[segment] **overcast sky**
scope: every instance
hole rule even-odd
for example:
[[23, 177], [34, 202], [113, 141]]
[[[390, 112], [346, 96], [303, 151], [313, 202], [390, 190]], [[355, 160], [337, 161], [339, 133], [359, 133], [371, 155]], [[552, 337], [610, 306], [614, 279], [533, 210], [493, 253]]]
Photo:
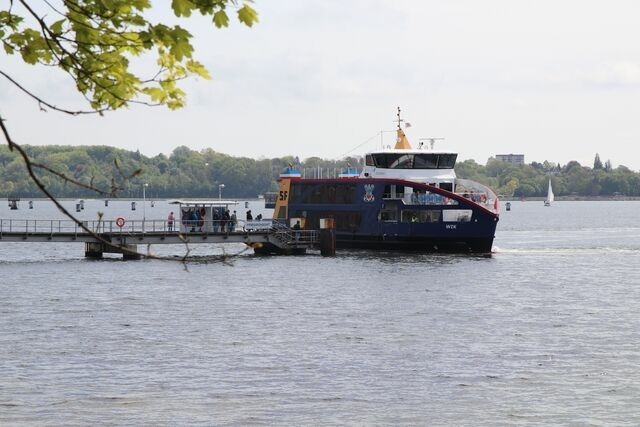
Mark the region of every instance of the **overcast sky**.
[[[415, 146], [420, 138], [444, 137], [441, 147], [458, 151], [460, 159], [473, 159], [482, 164], [495, 154], [524, 153], [526, 162], [547, 160], [564, 164], [573, 159], [591, 168], [596, 152], [604, 160], [640, 171], [640, 0], [484, 0], [254, 0], [261, 22], [251, 30], [235, 22], [228, 29], [218, 30], [200, 20], [182, 22], [196, 37], [197, 58], [207, 66], [214, 77], [212, 81], [193, 79], [185, 84], [189, 105], [179, 112], [134, 106], [102, 117], [66, 117], [56, 112], [43, 112], [4, 81], [0, 81], [0, 110], [17, 142], [25, 144], [104, 144], [139, 151], [146, 155], [169, 154], [181, 144], [197, 150], [209, 147], [221, 153], [257, 158], [289, 155], [338, 159], [348, 155], [361, 155], [380, 146], [380, 130], [393, 130], [397, 106], [402, 108], [404, 118], [412, 124], [406, 134]], [[72, 85], [62, 73], [15, 65], [16, 60], [2, 56], [1, 68], [13, 72], [40, 95], [61, 106], [79, 105]], [[392, 133], [385, 133], [385, 142], [391, 143]]]

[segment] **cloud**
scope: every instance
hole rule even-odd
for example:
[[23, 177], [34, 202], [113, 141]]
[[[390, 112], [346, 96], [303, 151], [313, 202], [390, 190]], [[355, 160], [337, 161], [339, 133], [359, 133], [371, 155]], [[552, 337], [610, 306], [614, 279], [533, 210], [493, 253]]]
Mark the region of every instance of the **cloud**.
[[631, 61], [617, 61], [602, 65], [594, 74], [593, 80], [598, 84], [610, 86], [640, 86], [640, 63]]

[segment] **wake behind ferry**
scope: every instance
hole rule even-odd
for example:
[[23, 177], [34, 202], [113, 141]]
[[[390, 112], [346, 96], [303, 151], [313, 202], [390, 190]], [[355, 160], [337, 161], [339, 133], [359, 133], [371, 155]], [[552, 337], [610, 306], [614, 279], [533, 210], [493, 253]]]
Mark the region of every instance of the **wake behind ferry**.
[[457, 153], [433, 149], [433, 139], [430, 146], [413, 149], [402, 128], [399, 107], [397, 117], [396, 143], [394, 148], [389, 147], [366, 154], [363, 171], [347, 170], [337, 178], [313, 179], [303, 178], [298, 170], [292, 167], [285, 169], [279, 179], [279, 190], [276, 194], [273, 219], [296, 228], [319, 230], [321, 219], [334, 218], [337, 248], [361, 248], [381, 250], [407, 250], [427, 252], [443, 252], [490, 253], [499, 217], [499, 201], [497, 195], [489, 188], [477, 182], [457, 178], [454, 169]]

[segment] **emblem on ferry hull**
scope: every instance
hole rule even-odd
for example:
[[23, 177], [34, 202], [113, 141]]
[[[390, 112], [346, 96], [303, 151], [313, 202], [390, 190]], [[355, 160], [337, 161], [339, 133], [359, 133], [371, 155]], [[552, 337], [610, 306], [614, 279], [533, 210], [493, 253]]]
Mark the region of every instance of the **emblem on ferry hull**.
[[375, 198], [373, 194], [373, 191], [375, 187], [374, 184], [366, 184], [364, 185], [365, 193], [363, 200], [366, 202], [372, 202], [376, 199]]

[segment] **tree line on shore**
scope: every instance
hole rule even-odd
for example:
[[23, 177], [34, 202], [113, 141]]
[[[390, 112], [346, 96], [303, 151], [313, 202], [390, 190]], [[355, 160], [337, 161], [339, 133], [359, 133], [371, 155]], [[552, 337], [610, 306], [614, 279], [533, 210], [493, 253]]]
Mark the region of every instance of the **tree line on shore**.
[[456, 172], [459, 177], [475, 180], [484, 184], [495, 190], [499, 195], [513, 197], [545, 197], [550, 179], [556, 196], [604, 197], [621, 196], [636, 197], [640, 196], [640, 173], [635, 172], [624, 166], [613, 168], [610, 161], [602, 162], [596, 153], [592, 167], [584, 166], [576, 161], [571, 161], [564, 165], [545, 161], [541, 163], [537, 162], [521, 165], [516, 165], [490, 158], [485, 166], [479, 165], [473, 160], [465, 160], [456, 164]]
[[[308, 176], [333, 176], [347, 167], [362, 168], [363, 158], [351, 157], [340, 160], [329, 160], [313, 157], [301, 160], [294, 156], [254, 159], [246, 157], [235, 157], [207, 149], [196, 151], [183, 146], [177, 148], [168, 156], [161, 154], [149, 158], [137, 152], [106, 146], [25, 146], [35, 164], [47, 167], [35, 167], [34, 172], [54, 195], [61, 198], [100, 197], [87, 186], [108, 193], [115, 191], [115, 196], [136, 198], [141, 197], [144, 186], [148, 198], [190, 197], [201, 198], [217, 198], [224, 188], [224, 196], [236, 198], [252, 198], [263, 193], [276, 190], [276, 179], [283, 169], [293, 164]], [[592, 167], [583, 166], [573, 160], [565, 165], [548, 162], [515, 165], [491, 158], [483, 166], [472, 160], [458, 161], [455, 171], [459, 177], [475, 180], [491, 187], [501, 196], [528, 197], [545, 196], [550, 178], [556, 195], [597, 196], [640, 196], [640, 174], [624, 166], [613, 168], [608, 161], [603, 164], [597, 153]], [[42, 197], [41, 193], [30, 178], [23, 160], [6, 146], [1, 146], [0, 151], [0, 197]]]
[[[302, 162], [295, 156], [257, 159], [229, 156], [210, 149], [196, 151], [184, 146], [177, 147], [169, 156], [162, 154], [152, 157], [143, 156], [139, 151], [132, 151], [106, 146], [23, 146], [35, 165], [43, 165], [47, 168], [35, 167], [34, 172], [53, 195], [60, 198], [83, 198], [100, 197], [102, 191], [108, 194], [115, 190], [114, 196], [125, 198], [142, 198], [144, 186], [148, 198], [192, 197], [197, 198], [217, 198], [220, 194], [235, 198], [254, 198], [261, 194], [277, 189], [276, 179], [282, 170], [289, 165], [302, 166], [316, 170], [338, 169], [345, 168], [349, 162], [356, 167], [361, 159], [349, 158], [339, 161], [310, 158]], [[43, 197], [42, 193], [30, 178], [23, 160], [6, 146], [0, 146], [0, 197]]]

